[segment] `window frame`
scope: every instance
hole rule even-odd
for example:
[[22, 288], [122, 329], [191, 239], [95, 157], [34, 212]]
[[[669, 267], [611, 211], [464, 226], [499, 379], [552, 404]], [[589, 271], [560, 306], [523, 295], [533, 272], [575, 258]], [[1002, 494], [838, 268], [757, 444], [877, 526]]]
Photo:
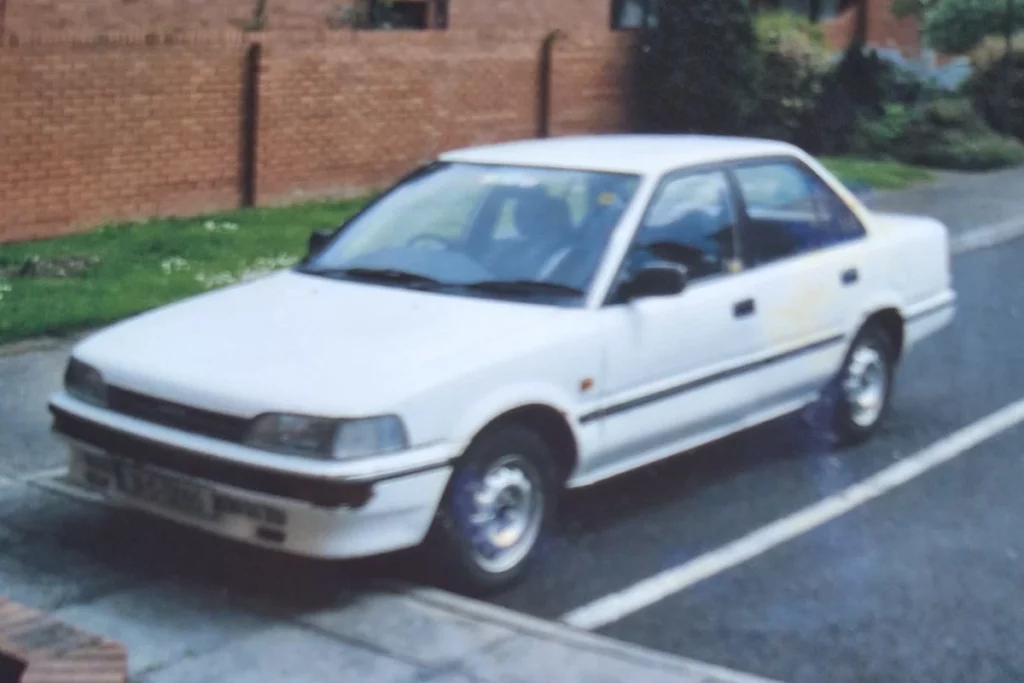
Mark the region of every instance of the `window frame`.
[[745, 208], [741, 214], [738, 193], [738, 187], [732, 174], [730, 161], [722, 161], [675, 168], [660, 175], [655, 182], [655, 188], [650, 194], [639, 219], [634, 226], [628, 245], [618, 262], [612, 279], [598, 307], [603, 308], [627, 304], [618, 299], [618, 293], [623, 283], [623, 275], [627, 266], [627, 262], [646, 221], [667, 185], [679, 179], [702, 174], [721, 173], [726, 184], [728, 201], [734, 217], [734, 224], [731, 230], [734, 252], [737, 256], [738, 269], [734, 270], [725, 269], [719, 273], [688, 281], [687, 290], [691, 282], [697, 286], [715, 282], [725, 277], [734, 276], [744, 271], [744, 263], [742, 257], [741, 232], [740, 226], [746, 219]]
[[[728, 175], [733, 186], [738, 212], [738, 228], [737, 252], [743, 271], [752, 270], [771, 266], [836, 248], [847, 246], [867, 239], [869, 231], [854, 209], [832, 186], [825, 178], [803, 160], [795, 156], [783, 154], [746, 158], [728, 163]], [[736, 173], [738, 169], [760, 166], [778, 165], [787, 164], [817, 180], [827, 194], [848, 212], [859, 230], [859, 234], [841, 240], [823, 247], [815, 247], [763, 263], [750, 263], [743, 247], [744, 237], [752, 228], [746, 200]], [[820, 205], [821, 199], [816, 197], [812, 200], [817, 210], [821, 210]]]
[[619, 18], [625, 6], [631, 0], [610, 0], [609, 4], [609, 8], [610, 17], [609, 26], [612, 31], [642, 31], [649, 28], [653, 28], [657, 25], [658, 21], [659, 0], [636, 0], [641, 6], [642, 15], [639, 24], [635, 26], [625, 26], [620, 23]]

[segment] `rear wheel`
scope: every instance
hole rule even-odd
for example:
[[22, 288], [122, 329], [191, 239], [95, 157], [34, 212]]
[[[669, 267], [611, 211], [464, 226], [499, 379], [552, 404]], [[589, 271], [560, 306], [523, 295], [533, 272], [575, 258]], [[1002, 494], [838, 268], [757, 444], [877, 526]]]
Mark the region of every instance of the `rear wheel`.
[[875, 433], [889, 409], [894, 375], [896, 356], [893, 340], [880, 325], [869, 323], [858, 334], [849, 350], [836, 380], [833, 424], [834, 432], [841, 445], [853, 445], [865, 441]]
[[442, 500], [425, 548], [431, 563], [438, 571], [438, 580], [463, 592], [478, 594], [500, 589], [516, 581], [525, 572], [550, 518], [557, 487], [557, 473], [548, 445], [543, 438], [531, 429], [517, 425], [502, 425], [484, 432], [473, 442], [457, 465]]

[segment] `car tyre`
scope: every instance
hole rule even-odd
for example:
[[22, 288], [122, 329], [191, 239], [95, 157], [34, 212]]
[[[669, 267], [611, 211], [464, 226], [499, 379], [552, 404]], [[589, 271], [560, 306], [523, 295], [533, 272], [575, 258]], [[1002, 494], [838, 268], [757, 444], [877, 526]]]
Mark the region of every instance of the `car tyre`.
[[557, 469], [548, 443], [532, 429], [517, 424], [507, 424], [488, 429], [476, 438], [457, 462], [423, 549], [437, 582], [461, 593], [484, 595], [511, 585], [521, 578], [534, 556], [536, 548], [550, 521], [558, 487]]
[[890, 407], [896, 363], [895, 347], [890, 335], [879, 325], [869, 322], [860, 331], [849, 348], [832, 388], [833, 420], [832, 429], [840, 447], [852, 446], [864, 442], [873, 436], [886, 416]]

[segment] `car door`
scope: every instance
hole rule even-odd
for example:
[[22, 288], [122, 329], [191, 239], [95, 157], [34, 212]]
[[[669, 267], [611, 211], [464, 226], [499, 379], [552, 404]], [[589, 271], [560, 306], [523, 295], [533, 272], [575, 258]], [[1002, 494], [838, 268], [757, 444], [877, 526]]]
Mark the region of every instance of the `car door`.
[[857, 312], [866, 269], [865, 232], [855, 215], [815, 172], [796, 158], [783, 157], [748, 161], [734, 166], [731, 171], [739, 199], [739, 252], [745, 275], [757, 293], [753, 303], [764, 346], [761, 364], [755, 372], [754, 392], [755, 410], [782, 409], [813, 399], [839, 368]]
[[645, 263], [661, 260], [683, 264], [689, 272], [687, 286], [679, 295], [643, 298], [619, 304], [611, 291], [608, 303], [597, 312], [606, 347], [605, 372], [597, 389], [601, 392], [589, 413], [582, 416], [582, 422], [600, 421], [600, 446], [584, 465], [580, 480], [598, 479], [671, 454], [740, 419], [747, 410], [748, 378], [734, 370], [758, 350], [757, 331], [759, 323], [748, 310], [754, 293], [736, 272], [736, 208], [726, 172], [720, 168], [667, 175], [654, 193], [620, 271], [618, 281], [622, 282]]

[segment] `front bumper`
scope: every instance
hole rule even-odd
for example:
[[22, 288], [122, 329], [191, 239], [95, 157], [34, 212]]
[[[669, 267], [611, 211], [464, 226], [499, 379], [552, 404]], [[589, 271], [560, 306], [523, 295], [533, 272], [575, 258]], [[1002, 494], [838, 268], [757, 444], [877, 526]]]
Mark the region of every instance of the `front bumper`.
[[[393, 462], [363, 462], [357, 472], [352, 463], [300, 461], [285, 469], [292, 457], [267, 468], [265, 458], [252, 458], [238, 452], [227, 458], [216, 449], [252, 450], [222, 441], [205, 450], [201, 442], [214, 440], [169, 429], [90, 406], [61, 393], [51, 400], [55, 433], [70, 444], [68, 483], [113, 504], [129, 507], [236, 540], [298, 555], [325, 558], [347, 558], [373, 555], [419, 545], [429, 529], [451, 473], [451, 461], [458, 451], [447, 446], [381, 457], [381, 461], [397, 458], [408, 466], [398, 470]], [[202, 511], [125, 491], [124, 469], [154, 476], [204, 500]], [[356, 474], [348, 477], [336, 473], [345, 468]]]

